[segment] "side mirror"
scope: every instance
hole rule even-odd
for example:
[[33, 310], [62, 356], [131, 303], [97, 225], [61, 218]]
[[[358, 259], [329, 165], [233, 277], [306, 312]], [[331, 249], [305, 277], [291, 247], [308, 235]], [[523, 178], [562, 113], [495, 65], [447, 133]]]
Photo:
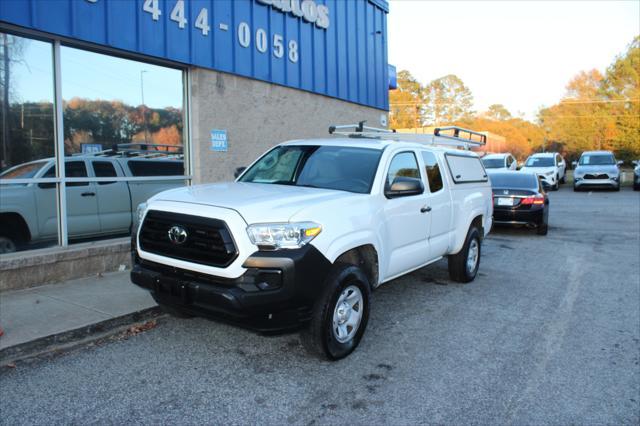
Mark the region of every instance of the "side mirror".
[[573, 168], [575, 169], [577, 167], [578, 163], [577, 161], [572, 161], [572, 163], [571, 163]]
[[385, 195], [388, 199], [422, 194], [424, 191], [424, 186], [422, 182], [419, 178], [403, 177], [396, 177], [392, 184], [389, 188], [385, 190]]
[[617, 160], [617, 165], [620, 166], [622, 166], [624, 163], [624, 161], [620, 160], [618, 162]]
[[631, 164], [634, 166], [638, 166], [639, 162], [640, 161], [634, 160], [630, 162], [632, 163]]
[[246, 169], [248, 167], [243, 166], [235, 169], [234, 174], [234, 178], [238, 178]]

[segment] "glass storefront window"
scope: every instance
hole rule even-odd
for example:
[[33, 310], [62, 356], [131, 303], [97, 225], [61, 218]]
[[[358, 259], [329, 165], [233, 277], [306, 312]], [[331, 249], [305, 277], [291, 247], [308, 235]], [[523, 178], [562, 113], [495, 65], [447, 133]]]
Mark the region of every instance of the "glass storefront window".
[[[184, 157], [184, 104], [183, 70], [175, 69], [83, 50], [61, 45], [58, 58], [61, 69], [59, 90], [62, 96], [62, 118], [64, 142], [65, 181], [66, 217], [61, 218], [67, 229], [66, 238], [70, 243], [129, 235], [136, 206], [159, 192], [186, 184]], [[53, 44], [0, 32], [0, 91], [2, 107], [0, 153], [0, 254], [55, 244], [58, 240], [59, 207], [56, 200], [61, 183], [56, 182], [55, 154], [56, 150], [53, 57]]]
[[[65, 154], [71, 155], [109, 149], [117, 145], [130, 144], [149, 144], [151, 149], [158, 148], [174, 150], [183, 145], [183, 94], [182, 71], [63, 46], [61, 52], [62, 93], [64, 106]], [[145, 147], [140, 145], [134, 147], [130, 145], [126, 149]]]
[[[0, 32], [0, 182], [7, 182], [11, 179], [34, 179], [43, 177], [47, 165], [53, 164], [55, 152], [53, 58], [52, 44]], [[43, 188], [36, 183], [24, 182], [0, 186], [0, 254], [27, 248], [57, 244], [57, 216], [55, 190], [55, 183], [51, 184], [53, 189]]]
[[[61, 66], [65, 148], [68, 168], [70, 157], [75, 159], [74, 163], [86, 162], [88, 167], [82, 169], [82, 176], [103, 177], [135, 177], [184, 176], [184, 165], [182, 156], [183, 136], [183, 92], [182, 71], [63, 46], [61, 50]], [[67, 219], [70, 242], [90, 238], [108, 238], [129, 233], [133, 213], [139, 204], [161, 191], [183, 185], [183, 180], [151, 181], [91, 183], [87, 189], [67, 188]]]

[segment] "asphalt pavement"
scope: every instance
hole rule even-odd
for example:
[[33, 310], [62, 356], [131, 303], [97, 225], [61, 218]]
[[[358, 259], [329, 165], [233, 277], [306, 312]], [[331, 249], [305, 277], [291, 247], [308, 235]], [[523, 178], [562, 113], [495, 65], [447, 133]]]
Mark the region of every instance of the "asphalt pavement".
[[140, 423], [155, 424], [416, 424], [640, 424], [640, 194], [624, 187], [621, 192], [572, 192], [568, 185], [551, 194], [550, 230], [546, 238], [523, 229], [495, 229], [484, 243], [478, 279], [467, 285], [450, 282], [444, 260], [389, 283], [374, 292], [369, 327], [359, 348], [348, 358], [338, 362], [319, 361], [306, 355], [296, 334], [268, 337], [201, 319], [165, 319], [147, 332], [0, 370], [0, 424]]

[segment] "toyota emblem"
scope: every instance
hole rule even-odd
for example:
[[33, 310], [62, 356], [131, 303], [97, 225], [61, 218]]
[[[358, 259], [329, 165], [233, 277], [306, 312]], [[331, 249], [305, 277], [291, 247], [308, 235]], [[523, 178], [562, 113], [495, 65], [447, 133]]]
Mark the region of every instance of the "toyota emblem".
[[168, 231], [168, 238], [172, 244], [180, 245], [183, 244], [186, 240], [188, 236], [187, 231], [182, 227], [178, 225], [173, 225]]

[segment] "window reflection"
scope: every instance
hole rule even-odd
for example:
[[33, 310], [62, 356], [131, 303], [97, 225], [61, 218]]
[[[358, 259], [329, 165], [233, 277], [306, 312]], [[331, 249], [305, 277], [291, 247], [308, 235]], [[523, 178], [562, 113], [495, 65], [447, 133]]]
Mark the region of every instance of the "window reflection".
[[94, 152], [109, 149], [117, 145], [133, 143], [154, 145], [151, 149], [176, 151], [172, 147], [182, 146], [183, 137], [183, 100], [182, 71], [67, 47], [62, 47], [61, 52], [62, 80], [62, 92], [64, 105], [65, 155]]
[[[54, 95], [52, 49], [52, 44], [0, 32], [0, 180], [41, 178], [54, 160]], [[50, 184], [50, 188], [42, 187], [35, 183], [20, 183], [0, 186], [0, 255], [28, 248], [37, 248], [56, 244], [58, 235], [55, 184]]]
[[61, 72], [63, 104], [65, 154], [67, 159], [67, 176], [71, 178], [68, 160], [72, 159], [79, 164], [72, 169], [74, 176], [133, 178], [150, 177], [151, 181], [109, 181], [85, 183], [85, 187], [73, 187], [79, 184], [67, 184], [67, 218], [70, 241], [100, 238], [109, 238], [129, 233], [133, 214], [139, 204], [161, 191], [184, 185], [182, 180], [153, 180], [154, 176], [184, 176], [183, 149], [183, 95], [182, 72], [178, 70], [67, 47], [61, 47]]
[[0, 32], [0, 102], [1, 106], [0, 129], [0, 173], [11, 167], [39, 159], [54, 156], [54, 112], [53, 105], [54, 93], [52, 63], [52, 47], [50, 43], [33, 40]]

